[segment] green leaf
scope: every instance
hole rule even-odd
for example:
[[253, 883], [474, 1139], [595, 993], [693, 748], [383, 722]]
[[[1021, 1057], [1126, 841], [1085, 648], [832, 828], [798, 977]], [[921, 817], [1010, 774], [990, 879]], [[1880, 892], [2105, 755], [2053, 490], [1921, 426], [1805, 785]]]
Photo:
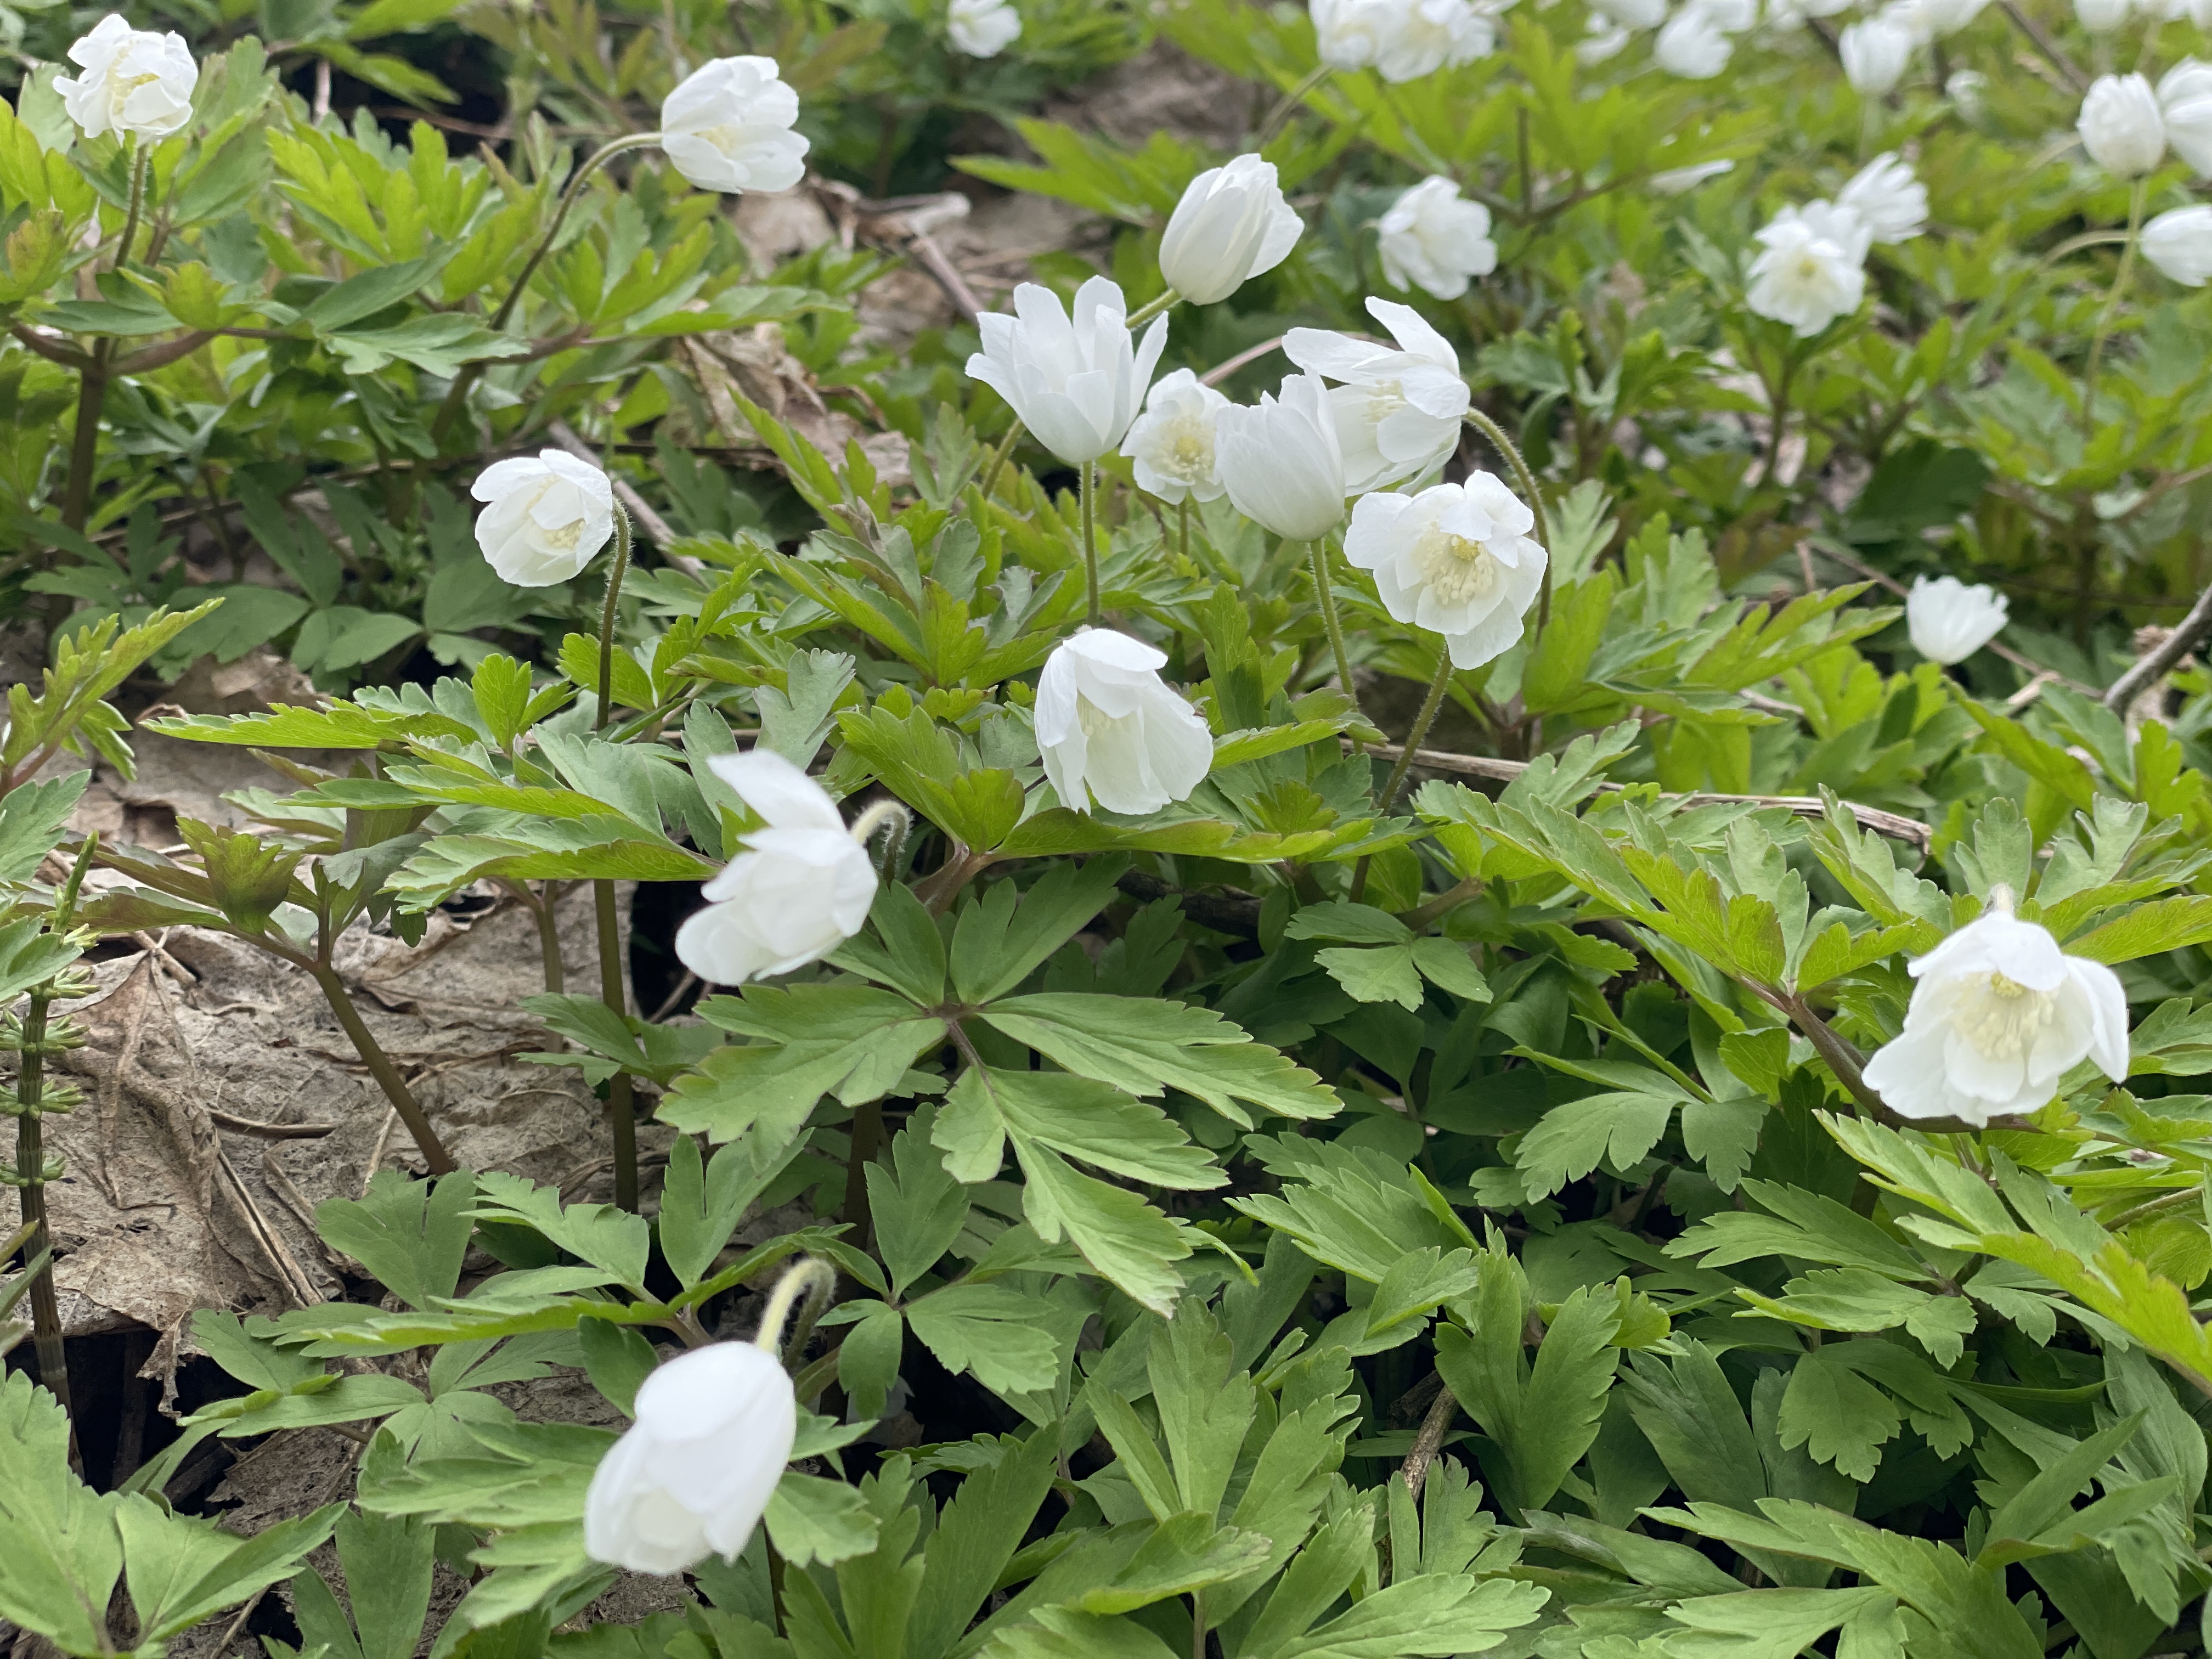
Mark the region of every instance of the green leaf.
[[0, 1616], [51, 1639], [73, 1655], [91, 1655], [112, 1651], [106, 1620], [109, 1600], [125, 1563], [114, 1516], [120, 1498], [95, 1496], [68, 1468], [68, 1420], [54, 1397], [17, 1370], [0, 1376]]
[[2128, 962], [2212, 940], [2212, 896], [2179, 895], [2148, 902], [2066, 942], [2066, 954], [2109, 964]]
[[222, 1530], [212, 1521], [174, 1515], [139, 1494], [120, 1498], [114, 1517], [123, 1544], [131, 1599], [139, 1617], [141, 1641], [160, 1643], [295, 1571], [304, 1557], [327, 1539], [345, 1506], [331, 1504], [302, 1517], [276, 1522], [246, 1540]]
[[889, 1169], [878, 1162], [866, 1166], [865, 1175], [879, 1253], [890, 1273], [892, 1292], [896, 1295], [936, 1265], [965, 1226], [970, 1208], [969, 1194], [930, 1149], [936, 1115], [933, 1107], [918, 1108], [907, 1127], [892, 1139]]
[[396, 1170], [379, 1170], [362, 1200], [329, 1200], [316, 1207], [316, 1229], [326, 1243], [357, 1261], [389, 1291], [412, 1309], [426, 1311], [455, 1291], [472, 1230], [471, 1212], [477, 1198], [477, 1180], [468, 1170], [455, 1171], [433, 1182], [412, 1181]]
[[682, 1134], [673, 1143], [659, 1216], [659, 1242], [671, 1269], [688, 1291], [700, 1282], [735, 1231], [747, 1209], [805, 1149], [804, 1138], [794, 1134], [781, 1140], [769, 1133], [755, 1133], [721, 1146], [702, 1170], [697, 1143]]
[[1097, 1613], [1128, 1613], [1158, 1601], [1231, 1580], [1264, 1563], [1270, 1545], [1267, 1540], [1228, 1528], [1217, 1528], [1210, 1516], [1188, 1511], [1159, 1523], [1131, 1559], [1106, 1584], [1084, 1593], [1075, 1602], [1084, 1611]]
[[1625, 1173], [1643, 1159], [1665, 1133], [1679, 1095], [1619, 1091], [1597, 1094], [1552, 1109], [1522, 1139], [1514, 1159], [1531, 1200], [1541, 1198], [1590, 1173], [1601, 1161]]
[[875, 1547], [880, 1522], [858, 1489], [843, 1482], [787, 1472], [770, 1500], [763, 1519], [769, 1536], [784, 1559], [795, 1565], [831, 1565], [866, 1554]]
[[[62, 840], [66, 823], [93, 776], [88, 769], [47, 780], [27, 781], [0, 796], [0, 883], [29, 881], [46, 857]], [[17, 993], [7, 992], [9, 1000]]]
[[1057, 1347], [1049, 1331], [1036, 1323], [1031, 1300], [1009, 1286], [994, 1283], [951, 1285], [908, 1304], [904, 1311], [908, 1326], [949, 1372], [971, 1374], [985, 1387], [1000, 1395], [1050, 1390], [1060, 1374]]
[[1392, 1002], [1410, 1011], [1419, 1011], [1425, 996], [1422, 981], [1415, 965], [1414, 947], [1409, 944], [1370, 947], [1340, 947], [1316, 951], [1316, 959], [1343, 990], [1356, 1001], [1367, 1003]]
[[1504, 1578], [1480, 1579], [1458, 1575], [1436, 1575], [1402, 1579], [1365, 1597], [1341, 1615], [1273, 1650], [1272, 1659], [1430, 1659], [1485, 1651], [1504, 1642], [1506, 1632], [1534, 1623], [1551, 1595], [1546, 1589]]
[[1817, 1462], [1833, 1464], [1839, 1472], [1862, 1482], [1871, 1479], [1880, 1461], [1881, 1449], [1903, 1428], [1903, 1418], [1889, 1398], [1849, 1367], [1825, 1358], [1827, 1351], [1822, 1348], [1801, 1356], [1790, 1376], [1778, 1420], [1784, 1448], [1804, 1446]]
[[501, 1172], [487, 1172], [477, 1178], [477, 1200], [470, 1213], [478, 1219], [507, 1222], [529, 1227], [562, 1250], [605, 1272], [617, 1284], [633, 1288], [643, 1285], [650, 1246], [650, 1230], [643, 1217], [606, 1205], [562, 1205], [559, 1192]]
[[1009, 882], [997, 883], [981, 899], [963, 905], [953, 936], [951, 961], [954, 987], [962, 1001], [972, 1004], [993, 1002], [1015, 989], [1104, 907], [1126, 863], [1117, 859], [1096, 859], [1080, 866], [1066, 862], [1053, 867], [1024, 895]]
[[662, 1121], [720, 1143], [756, 1131], [757, 1125], [778, 1140], [795, 1133], [817, 1101], [830, 1094], [848, 1106], [881, 1098], [896, 1088], [916, 1058], [945, 1037], [943, 1019], [920, 1013], [910, 1001], [891, 993], [859, 985], [807, 986], [778, 988], [752, 985], [738, 998], [714, 998], [699, 1006], [701, 1015], [726, 1030], [758, 1041], [716, 1049], [694, 1072], [677, 1079], [658, 1110]]

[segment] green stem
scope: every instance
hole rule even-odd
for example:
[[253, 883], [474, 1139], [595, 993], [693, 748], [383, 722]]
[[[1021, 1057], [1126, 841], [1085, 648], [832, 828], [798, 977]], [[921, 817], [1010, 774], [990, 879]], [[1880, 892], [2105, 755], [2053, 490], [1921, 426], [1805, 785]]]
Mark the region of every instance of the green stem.
[[[608, 143], [586, 159], [571, 178], [560, 199], [550, 225], [532, 251], [488, 326], [495, 332], [504, 329], [541, 263], [551, 251], [570, 211], [590, 177], [614, 156], [632, 149], [658, 145], [662, 136], [657, 132], [626, 135]], [[434, 441], [441, 440], [464, 408], [468, 393], [486, 367], [486, 359], [465, 365], [453, 381], [434, 418], [430, 430]]]
[[1790, 393], [1796, 365], [1794, 355], [1785, 353], [1781, 370], [1771, 398], [1771, 429], [1759, 483], [1762, 488], [1774, 483], [1778, 469], [1781, 451], [1785, 435]]
[[1417, 752], [1427, 735], [1448, 690], [1455, 670], [1447, 647], [1442, 654], [1439, 667], [1402, 746], [1401, 751], [1387, 781], [1380, 804], [1382, 814], [1388, 816], [1393, 809]]
[[[640, 1205], [634, 1086], [629, 1073], [618, 1070], [609, 1079], [606, 1105], [615, 1163], [615, 1198], [617, 1207], [635, 1213]], [[594, 908], [602, 1001], [617, 1019], [626, 1023], [628, 1016], [627, 976], [624, 971], [616, 884], [611, 878], [593, 882]], [[599, 654], [595, 731], [605, 732], [611, 713], [614, 635], [622, 586], [631, 554], [632, 532], [627, 512], [617, 503], [615, 509], [616, 555], [608, 580], [599, 636]]]
[[[784, 1352], [787, 1366], [794, 1362], [836, 1286], [836, 1271], [830, 1264], [816, 1257], [802, 1257], [783, 1273], [773, 1289], [753, 1344], [769, 1353]], [[784, 1340], [785, 1327], [793, 1310], [803, 1295], [808, 1301], [788, 1344]]]
[[2148, 179], [2137, 179], [2131, 187], [2129, 221], [2120, 261], [2094, 332], [2084, 375], [2081, 415], [2085, 438], [2094, 432], [2095, 389], [2104, 349], [2118, 306], [2130, 282], [2139, 244], [2141, 226], [2147, 198]]
[[1087, 605], [1087, 623], [1096, 628], [1101, 624], [1100, 586], [1095, 522], [1095, 460], [1082, 463], [1079, 493], [1081, 528], [1085, 564]]
[[998, 447], [993, 453], [981, 481], [980, 492], [984, 501], [988, 501], [1014, 447], [1025, 430], [1018, 416], [1012, 422]]
[[134, 149], [125, 221], [111, 269], [119, 270], [127, 264], [142, 215], [145, 182], [150, 151], [142, 147]]
[[1327, 543], [1325, 537], [1309, 544], [1310, 568], [1318, 604], [1333, 653], [1340, 685], [1358, 713], [1358, 699], [1347, 650], [1328, 568]]
[[1169, 287], [1126, 318], [1126, 326], [1132, 331], [1169, 310], [1181, 300], [1182, 296], [1175, 288]]
[[1538, 605], [1538, 635], [1548, 623], [1553, 583], [1547, 519], [1534, 480], [1516, 446], [1497, 423], [1480, 410], [1471, 407], [1464, 416], [1468, 423], [1475, 427], [1507, 461], [1533, 516], [1535, 538], [1547, 554]]
[[61, 512], [62, 523], [70, 530], [82, 531], [88, 517], [90, 496], [97, 466], [99, 426], [114, 342], [104, 337], [93, 344], [89, 362], [80, 371], [80, 386], [70, 462]]
[[1180, 558], [1188, 562], [1190, 556], [1190, 501], [1188, 493], [1178, 505], [1178, 550]]
[[295, 963], [304, 967], [317, 983], [354, 1047], [410, 1133], [424, 1159], [428, 1174], [440, 1176], [458, 1168], [395, 1066], [366, 1027], [335, 969], [325, 961], [291, 956]]
[[1255, 151], [1261, 149], [1277, 136], [1302, 103], [1305, 96], [1322, 83], [1332, 71], [1326, 64], [1316, 65], [1278, 101], [1262, 122], [1251, 146]]

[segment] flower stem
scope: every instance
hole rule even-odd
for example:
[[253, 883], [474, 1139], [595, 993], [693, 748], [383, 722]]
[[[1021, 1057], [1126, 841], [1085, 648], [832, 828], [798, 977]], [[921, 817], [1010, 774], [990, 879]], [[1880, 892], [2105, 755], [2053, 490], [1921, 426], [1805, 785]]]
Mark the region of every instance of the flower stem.
[[1101, 622], [1100, 586], [1095, 522], [1095, 461], [1085, 461], [1080, 468], [1079, 507], [1085, 567], [1087, 605], [1086, 621], [1091, 627], [1098, 627]]
[[2118, 306], [2130, 282], [2140, 240], [2140, 233], [2147, 193], [2148, 179], [2137, 179], [2131, 187], [2129, 221], [2119, 264], [2094, 331], [2084, 374], [2081, 416], [2085, 437], [2094, 431], [2095, 389], [2104, 349]]
[[1455, 670], [1447, 647], [1442, 653], [1439, 666], [1402, 746], [1399, 757], [1387, 781], [1380, 802], [1381, 811], [1387, 816], [1393, 809], [1417, 752], [1427, 735], [1449, 688]]
[[93, 483], [97, 466], [98, 431], [114, 341], [103, 337], [92, 346], [89, 362], [80, 371], [80, 384], [70, 463], [61, 510], [61, 521], [68, 529], [82, 531], [87, 522]]
[[1338, 677], [1344, 691], [1358, 713], [1358, 696], [1328, 566], [1327, 543], [1325, 537], [1309, 544], [1310, 567], [1316, 599], [1334, 655]]
[[1126, 318], [1126, 326], [1132, 331], [1169, 310], [1181, 300], [1182, 296], [1171, 285]]
[[[590, 177], [613, 157], [631, 149], [658, 145], [662, 135], [657, 132], [626, 135], [611, 142], [586, 158], [571, 178], [560, 199], [550, 225], [532, 251], [488, 326], [495, 332], [504, 329], [540, 264], [550, 252], [570, 211]], [[468, 392], [484, 370], [484, 359], [462, 366], [441, 404], [430, 427], [433, 441], [442, 439], [465, 406]]]
[[1280, 98], [1265, 118], [1250, 146], [1255, 151], [1261, 149], [1277, 136], [1301, 105], [1305, 95], [1320, 85], [1332, 71], [1328, 64], [1319, 64]]
[[1547, 517], [1534, 480], [1519, 450], [1502, 428], [1480, 410], [1470, 407], [1464, 418], [1479, 431], [1507, 461], [1532, 514], [1535, 538], [1547, 556], [1538, 600], [1538, 636], [1548, 622], [1553, 584], [1551, 552]]
[[315, 981], [354, 1047], [410, 1134], [423, 1158], [428, 1173], [436, 1176], [458, 1168], [397, 1069], [365, 1025], [336, 971], [326, 961], [293, 957]]
[[1190, 499], [1187, 494], [1178, 505], [1178, 553], [1182, 560], [1188, 562], [1190, 556]]
[[[609, 1079], [606, 1108], [613, 1146], [616, 1205], [623, 1210], [636, 1212], [640, 1201], [633, 1083], [628, 1072], [618, 1070]], [[631, 554], [632, 532], [628, 513], [617, 501], [615, 510], [616, 554], [608, 580], [599, 636], [599, 655], [595, 730], [604, 732], [611, 714], [614, 635], [620, 592]], [[599, 878], [592, 883], [602, 1003], [622, 1022], [628, 1017], [627, 977], [623, 967], [616, 884], [612, 878]]]
[[134, 148], [125, 219], [111, 269], [119, 270], [127, 264], [142, 216], [145, 183], [150, 152], [143, 147]]
[[[797, 1358], [797, 1351], [804, 1346], [836, 1285], [836, 1268], [817, 1257], [804, 1256], [784, 1273], [771, 1291], [754, 1345], [770, 1354], [783, 1350], [787, 1367]], [[804, 1295], [809, 1301], [788, 1345], [783, 1340], [785, 1327], [793, 1307]]]
[[1024, 428], [1019, 419], [1015, 418], [987, 465], [979, 486], [983, 501], [988, 501], [1014, 447], [1023, 435]]

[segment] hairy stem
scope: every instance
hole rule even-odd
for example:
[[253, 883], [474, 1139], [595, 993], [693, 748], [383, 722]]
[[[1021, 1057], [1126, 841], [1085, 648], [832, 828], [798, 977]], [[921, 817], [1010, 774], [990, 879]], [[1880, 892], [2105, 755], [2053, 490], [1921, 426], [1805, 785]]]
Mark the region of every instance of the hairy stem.
[[852, 1230], [850, 1241], [856, 1248], [866, 1250], [870, 1247], [872, 1221], [866, 1173], [881, 1146], [884, 1127], [881, 1102], [876, 1099], [856, 1106], [851, 1135], [842, 1219]]
[[[1421, 1493], [1428, 1469], [1440, 1451], [1443, 1441], [1458, 1412], [1458, 1403], [1448, 1383], [1443, 1385], [1419, 1425], [1413, 1445], [1401, 1466], [1401, 1475], [1411, 1495], [1417, 1500]], [[1394, 1563], [1394, 1578], [1401, 1569]]]
[[565, 968], [558, 933], [557, 918], [555, 912], [554, 884], [549, 881], [531, 903], [533, 917], [539, 939], [544, 988], [549, 994], [560, 994], [565, 990]]
[[134, 149], [125, 218], [111, 269], [119, 270], [127, 264], [143, 212], [145, 183], [150, 151], [143, 147]]
[[1316, 539], [1309, 544], [1309, 563], [1317, 603], [1331, 647], [1339, 679], [1346, 696], [1352, 700], [1357, 712], [1358, 698], [1347, 649], [1328, 570], [1326, 538]]
[[[836, 1271], [830, 1263], [809, 1255], [800, 1259], [784, 1273], [772, 1291], [753, 1343], [767, 1352], [781, 1353], [787, 1369], [797, 1359], [836, 1288]], [[802, 1295], [806, 1299], [787, 1342], [784, 1336], [786, 1323]]]
[[1100, 586], [1095, 522], [1096, 462], [1085, 462], [1081, 468], [1079, 490], [1079, 510], [1085, 558], [1087, 601], [1086, 621], [1091, 627], [1098, 627], [1101, 622]]
[[316, 981], [343, 1030], [422, 1155], [429, 1175], [447, 1174], [458, 1167], [397, 1069], [365, 1025], [336, 970], [327, 962], [295, 957]]
[[[538, 267], [556, 242], [568, 215], [590, 177], [614, 156], [631, 149], [657, 145], [662, 140], [659, 132], [626, 135], [605, 145], [580, 165], [561, 197], [550, 227], [532, 252], [489, 325], [495, 331], [504, 329]], [[432, 441], [441, 441], [465, 407], [468, 393], [487, 365], [482, 360], [465, 365], [453, 381], [431, 423]]]
[[68, 529], [82, 531], [87, 521], [94, 474], [97, 467], [99, 424], [108, 380], [108, 368], [112, 352], [113, 340], [102, 338], [93, 345], [89, 362], [80, 371], [80, 385], [69, 467], [62, 505], [62, 522]]
[[1384, 787], [1379, 805], [1382, 813], [1388, 816], [1395, 804], [1416, 754], [1431, 726], [1447, 692], [1455, 670], [1447, 647], [1441, 655], [1438, 670], [1431, 684]]
[[1010, 426], [1006, 434], [992, 454], [981, 479], [979, 488], [982, 499], [988, 501], [1015, 447], [1024, 434], [1024, 428], [1018, 416]]
[[[609, 1079], [606, 1108], [613, 1146], [615, 1200], [617, 1207], [635, 1213], [640, 1206], [634, 1087], [629, 1073], [618, 1070]], [[631, 554], [632, 532], [628, 514], [617, 502], [614, 514], [616, 552], [608, 580], [599, 636], [599, 656], [595, 729], [604, 732], [611, 714], [614, 637], [621, 589]], [[604, 1004], [620, 1021], [628, 1019], [628, 1002], [616, 885], [611, 878], [593, 882], [594, 908], [601, 994]]]

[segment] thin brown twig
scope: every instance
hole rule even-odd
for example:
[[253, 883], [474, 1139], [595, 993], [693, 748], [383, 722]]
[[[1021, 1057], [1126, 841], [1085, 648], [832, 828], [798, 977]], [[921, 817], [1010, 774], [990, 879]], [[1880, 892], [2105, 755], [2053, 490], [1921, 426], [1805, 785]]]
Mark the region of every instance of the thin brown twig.
[[2124, 711], [2145, 688], [2154, 684], [2176, 665], [2212, 628], [2212, 586], [2208, 586], [2191, 608], [2160, 645], [2142, 658], [2101, 695], [2106, 708]]

